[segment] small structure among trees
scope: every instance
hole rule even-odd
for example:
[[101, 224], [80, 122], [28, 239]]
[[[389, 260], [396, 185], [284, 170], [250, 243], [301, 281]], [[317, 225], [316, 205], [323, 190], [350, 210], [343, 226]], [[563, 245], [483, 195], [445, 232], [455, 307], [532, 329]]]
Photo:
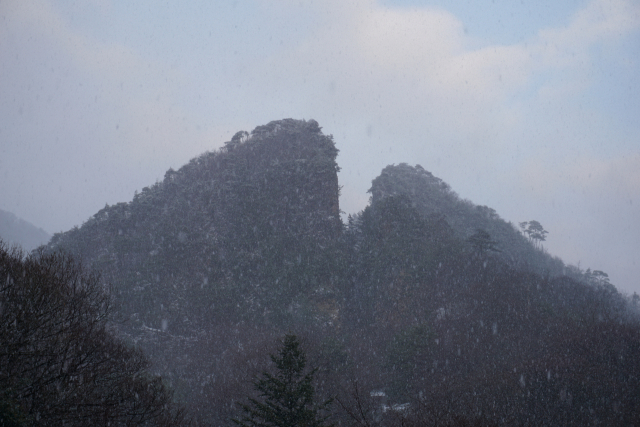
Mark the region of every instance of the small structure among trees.
[[326, 423], [329, 416], [323, 414], [332, 403], [332, 399], [319, 403], [315, 403], [313, 380], [317, 369], [306, 370], [306, 356], [301, 348], [297, 336], [288, 333], [284, 338], [282, 347], [277, 356], [271, 355], [271, 359], [277, 370], [274, 376], [268, 372], [263, 372], [261, 378], [254, 380], [254, 389], [260, 393], [260, 399], [249, 398], [249, 404], [241, 404], [243, 414], [241, 418], [231, 420], [238, 425], [246, 427], [268, 426], [273, 427], [320, 427], [331, 426]]

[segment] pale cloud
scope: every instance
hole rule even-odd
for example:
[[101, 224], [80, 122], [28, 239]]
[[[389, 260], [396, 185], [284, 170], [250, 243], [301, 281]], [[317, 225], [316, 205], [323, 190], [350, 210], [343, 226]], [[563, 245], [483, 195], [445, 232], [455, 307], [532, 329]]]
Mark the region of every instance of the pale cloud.
[[[30, 34], [36, 33], [45, 40], [57, 57], [51, 60], [64, 65], [65, 70], [70, 70], [86, 86], [94, 85], [92, 96], [108, 108], [99, 126], [106, 134], [118, 132], [112, 139], [123, 148], [129, 147], [128, 154], [137, 157], [153, 156], [157, 152], [178, 149], [179, 145], [192, 144], [203, 146], [202, 139], [210, 146], [211, 131], [205, 130], [202, 135], [196, 136], [197, 130], [205, 126], [194, 123], [190, 113], [184, 110], [176, 101], [179, 96], [179, 88], [186, 78], [179, 70], [160, 61], [147, 58], [129, 46], [112, 42], [98, 41], [71, 28], [48, 0], [38, 0], [27, 2], [13, 2], [5, 12], [16, 32], [21, 28], [29, 28]], [[107, 15], [112, 6], [110, 1], [95, 0], [96, 8]], [[190, 130], [192, 139], [184, 139]], [[213, 130], [213, 134], [219, 137], [221, 132]]]
[[405, 10], [375, 7], [370, 10], [366, 10], [359, 16], [354, 17], [352, 42], [356, 44], [356, 48], [367, 66], [376, 68], [379, 73], [387, 70], [402, 71], [418, 77], [436, 72], [438, 63], [463, 50], [463, 27], [461, 22], [448, 12], [436, 9]]
[[148, 64], [143, 63], [137, 55], [128, 47], [114, 43], [99, 43], [83, 35], [73, 31], [48, 0], [36, 0], [27, 2], [9, 1], [3, 11], [13, 31], [18, 32], [22, 28], [28, 28], [32, 37], [36, 36], [48, 40], [48, 43], [55, 46], [56, 55], [64, 54], [77, 67], [83, 68], [87, 71], [101, 73], [112, 78], [121, 78], [126, 77], [142, 69], [146, 69]]
[[637, 29], [640, 25], [640, 4], [632, 0], [594, 0], [583, 9], [577, 12], [574, 18], [567, 28], [551, 30], [541, 30], [541, 38], [547, 41], [555, 40], [556, 44], [561, 45], [579, 47], [587, 46], [604, 38], [617, 38], [630, 31]]
[[498, 97], [516, 89], [526, 82], [531, 68], [531, 54], [521, 46], [491, 46], [475, 49], [469, 48], [473, 41], [464, 33], [463, 23], [450, 13], [439, 9], [392, 9], [374, 5], [373, 9], [354, 18], [354, 51], [358, 52], [357, 64], [363, 69], [374, 69], [383, 76], [390, 72], [401, 73], [403, 78], [415, 80], [418, 88], [437, 96], [439, 101], [455, 100], [463, 97], [468, 98], [468, 104], [480, 105], [475, 101], [485, 100], [485, 105], [489, 98]]
[[594, 0], [585, 8], [577, 12], [570, 24], [565, 28], [544, 29], [540, 30], [537, 42], [533, 50], [539, 61], [540, 66], [557, 69], [569, 68], [588, 68], [591, 64], [589, 50], [594, 44], [614, 40], [640, 28], [640, 4], [631, 0]]

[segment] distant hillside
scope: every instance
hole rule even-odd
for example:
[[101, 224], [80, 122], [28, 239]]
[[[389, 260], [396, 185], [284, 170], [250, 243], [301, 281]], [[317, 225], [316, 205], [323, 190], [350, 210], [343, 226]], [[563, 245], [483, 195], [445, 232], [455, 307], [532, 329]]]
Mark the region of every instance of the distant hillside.
[[522, 268], [545, 275], [570, 275], [576, 279], [582, 279], [582, 275], [572, 268], [567, 268], [559, 258], [553, 257], [527, 239], [516, 226], [503, 220], [493, 208], [477, 205], [469, 201], [461, 199], [447, 184], [427, 171], [419, 165], [413, 166], [403, 164], [387, 166], [373, 182], [370, 191], [373, 205], [390, 195], [405, 195], [410, 199], [413, 206], [424, 216], [442, 216], [461, 239], [466, 240], [479, 230], [485, 230], [495, 243], [496, 253], [501, 259], [515, 267]]
[[30, 251], [48, 242], [51, 236], [43, 230], [26, 221], [19, 218], [7, 211], [0, 210], [0, 237], [7, 243], [20, 245], [25, 251]]
[[[251, 133], [240, 131], [218, 151], [203, 154], [176, 171], [169, 170], [162, 181], [144, 189], [130, 202], [105, 207], [79, 227], [53, 236], [47, 248], [68, 250], [99, 271], [112, 286], [118, 317], [114, 323], [121, 336], [143, 349], [203, 424], [224, 425], [237, 412], [236, 402], [250, 394], [251, 377], [264, 366], [268, 350], [283, 333], [295, 332], [304, 339], [312, 364], [320, 367], [317, 391], [323, 397], [339, 395], [343, 406], [334, 416], [339, 423], [378, 426], [413, 425], [628, 425], [640, 415], [640, 327], [637, 300], [627, 301], [609, 282], [605, 274], [568, 267], [489, 208], [460, 199], [447, 184], [419, 166], [388, 165], [372, 183], [370, 205], [343, 224], [339, 219], [337, 150], [332, 137], [323, 134], [317, 122], [286, 119], [256, 127]], [[403, 413], [381, 409], [409, 403]]]

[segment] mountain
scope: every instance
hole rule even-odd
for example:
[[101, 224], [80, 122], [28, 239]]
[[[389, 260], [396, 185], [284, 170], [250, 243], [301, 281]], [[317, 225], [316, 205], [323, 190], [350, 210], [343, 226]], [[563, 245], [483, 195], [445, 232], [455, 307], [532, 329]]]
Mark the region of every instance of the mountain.
[[51, 236], [43, 230], [7, 211], [0, 210], [0, 237], [7, 243], [20, 245], [25, 251], [30, 251], [41, 245], [45, 244], [49, 240]]
[[206, 321], [261, 315], [266, 311], [276, 318], [288, 306], [302, 304], [318, 283], [327, 279], [316, 274], [298, 281], [305, 266], [318, 263], [321, 251], [340, 231], [336, 156], [338, 151], [331, 138], [322, 134], [317, 122], [286, 119], [258, 127], [250, 134], [241, 131], [218, 152], [202, 154], [177, 171], [169, 170], [163, 180], [135, 195], [132, 202], [106, 206], [80, 227], [53, 237], [49, 248], [64, 248], [80, 256], [102, 272], [106, 280], [113, 284], [122, 313], [139, 326], [176, 331], [191, 330]]
[[46, 249], [69, 251], [100, 272], [110, 285], [119, 316], [113, 324], [122, 337], [143, 349], [201, 423], [224, 424], [237, 412], [236, 402], [251, 394], [251, 378], [264, 367], [265, 355], [283, 333], [294, 332], [303, 338], [312, 364], [319, 367], [317, 391], [323, 397], [339, 395], [342, 410], [336, 410], [335, 420], [345, 425], [427, 425], [435, 423], [493, 425], [619, 425], [633, 422], [640, 413], [640, 363], [635, 355], [640, 349], [639, 305], [619, 294], [603, 273], [582, 272], [549, 255], [531, 234], [526, 236], [491, 209], [460, 199], [446, 183], [419, 166], [390, 165], [372, 183], [370, 205], [343, 224], [340, 220], [337, 149], [331, 136], [324, 135], [316, 122], [284, 119], [238, 133], [220, 150], [203, 154], [176, 171], [169, 170], [162, 181], [144, 189], [130, 202], [105, 207], [78, 228], [54, 235]]
[[413, 166], [403, 164], [387, 166], [373, 182], [370, 191], [373, 205], [391, 195], [404, 195], [410, 198], [412, 205], [424, 216], [434, 215], [444, 217], [460, 239], [467, 240], [478, 230], [486, 231], [495, 242], [498, 256], [504, 261], [515, 267], [522, 268], [545, 275], [570, 275], [578, 280], [583, 278], [575, 269], [569, 268], [557, 257], [553, 257], [537, 246], [512, 224], [503, 220], [493, 208], [476, 205], [467, 200], [463, 200], [444, 182], [427, 171], [419, 165]]

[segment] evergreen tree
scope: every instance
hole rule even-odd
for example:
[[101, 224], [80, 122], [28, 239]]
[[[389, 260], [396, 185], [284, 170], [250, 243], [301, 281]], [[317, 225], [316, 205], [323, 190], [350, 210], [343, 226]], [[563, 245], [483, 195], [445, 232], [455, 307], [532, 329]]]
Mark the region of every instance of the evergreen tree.
[[330, 426], [326, 422], [328, 415], [321, 415], [332, 404], [332, 398], [318, 405], [314, 400], [314, 388], [312, 382], [317, 369], [313, 369], [305, 373], [306, 363], [306, 356], [300, 348], [300, 343], [295, 335], [287, 334], [284, 339], [282, 347], [277, 356], [271, 355], [271, 359], [277, 369], [277, 373], [273, 375], [267, 372], [263, 372], [261, 377], [254, 382], [254, 387], [260, 394], [260, 399], [249, 398], [249, 404], [241, 404], [243, 414], [242, 418], [232, 420], [235, 424], [245, 427], [317, 427]]
[[482, 229], [476, 229], [475, 233], [467, 239], [474, 249], [475, 253], [483, 254], [488, 251], [501, 252], [496, 246], [498, 242], [492, 239], [490, 234], [486, 231]]
[[535, 247], [541, 247], [542, 242], [546, 240], [546, 236], [548, 233], [538, 221], [533, 220], [528, 222], [522, 222], [519, 224], [523, 231], [528, 237], [531, 242], [533, 242]]

